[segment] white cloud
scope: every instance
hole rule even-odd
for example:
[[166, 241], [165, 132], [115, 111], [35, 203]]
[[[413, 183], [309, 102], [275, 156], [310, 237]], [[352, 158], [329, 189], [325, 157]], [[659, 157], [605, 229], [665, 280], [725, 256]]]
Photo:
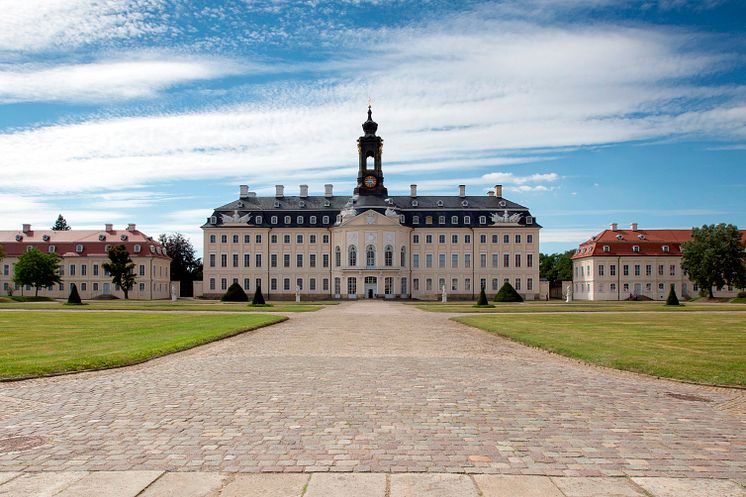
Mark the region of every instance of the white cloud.
[[116, 60], [82, 64], [49, 66], [27, 65], [10, 65], [0, 66], [0, 103], [30, 101], [105, 102], [138, 98], [153, 98], [162, 90], [175, 85], [200, 80], [211, 79], [241, 72], [238, 65], [228, 60], [197, 58], [172, 58], [145, 60]]
[[61, 50], [103, 40], [130, 38], [135, 38], [150, 33], [160, 33], [166, 30], [159, 17], [164, 0], [108, 0], [104, 2], [96, 2], [89, 0], [0, 0], [0, 10], [3, 19], [0, 34], [0, 51], [26, 51]]
[[125, 213], [117, 211], [74, 208], [63, 208], [58, 204], [46, 201], [38, 197], [0, 193], [0, 229], [20, 229], [23, 224], [29, 224], [39, 229], [49, 229], [54, 223], [58, 214], [61, 212], [70, 225], [76, 228], [81, 228], [83, 224], [93, 223], [103, 226], [104, 224], [122, 220], [128, 218]]

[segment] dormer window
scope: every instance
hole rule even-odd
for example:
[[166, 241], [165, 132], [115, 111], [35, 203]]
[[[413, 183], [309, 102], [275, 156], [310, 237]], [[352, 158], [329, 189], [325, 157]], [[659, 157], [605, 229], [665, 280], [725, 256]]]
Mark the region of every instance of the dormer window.
[[508, 204], [503, 200], [502, 200], [498, 202], [498, 204], [500, 207], [504, 207]]
[[525, 224], [528, 225], [532, 225], [534, 220], [532, 216], [526, 216], [525, 219]]
[[55, 253], [56, 251], [56, 246], [54, 245], [49, 245], [48, 248], [48, 252], [51, 253]]
[[296, 221], [297, 224], [303, 224], [304, 220], [303, 216], [297, 216]]
[[446, 216], [439, 216], [438, 221], [438, 223], [442, 225], [446, 223]]
[[439, 207], [443, 207], [443, 205], [444, 205], [442, 200], [438, 200], [436, 204], [438, 208]]
[[284, 219], [284, 223], [286, 224], [290, 224], [291, 222], [291, 216], [285, 216]]
[[323, 216], [322, 219], [322, 224], [327, 225], [330, 223], [330, 219], [329, 216]]
[[638, 237], [638, 239], [642, 240], [646, 240], [644, 239], [646, 238], [644, 234], [639, 234]]
[[237, 204], [238, 209], [239, 208], [243, 208], [244, 206], [243, 202], [239, 201]]
[[638, 253], [640, 252], [640, 248], [639, 245], [635, 245], [632, 247], [633, 251], [633, 252]]
[[463, 200], [461, 203], [462, 207], [467, 207], [469, 205], [468, 200]]
[[155, 248], [152, 244], [151, 246], [150, 244], [149, 249], [151, 253], [155, 253]]
[[451, 224], [457, 225], [459, 221], [458, 220], [458, 216], [452, 216], [451, 220]]
[[275, 225], [276, 224], [278, 223], [278, 216], [271, 216], [271, 224]]
[[479, 216], [479, 224], [486, 224], [486, 216]]
[[255, 224], [257, 225], [261, 225], [263, 222], [263, 216], [259, 215], [258, 214], [255, 218]]
[[623, 240], [623, 236], [621, 234], [617, 234], [616, 237], [617, 240]]
[[606, 245], [604, 245], [603, 248], [603, 252], [610, 252], [610, 246]]
[[412, 199], [411, 204], [413, 207], [417, 207], [418, 206], [418, 202], [417, 200], [413, 200]]
[[[210, 219], [210, 224], [214, 224], [213, 225], [217, 224], [217, 217], [215, 216], [211, 216]], [[102, 234], [101, 236], [103, 236]]]
[[107, 253], [110, 251], [111, 247], [111, 245], [107, 245], [109, 244], [105, 245], [104, 249], [105, 253], [109, 254]]
[[310, 221], [309, 219], [310, 224], [317, 224], [317, 217], [315, 216], [310, 216]]
[[331, 202], [329, 200], [325, 200], [324, 202], [324, 206], [326, 207], [330, 207], [331, 206]]
[[140, 253], [141, 251], [141, 245], [139, 244], [135, 244], [133, 249], [134, 251], [134, 253]]
[[33, 246], [28, 246], [26, 250], [26, 252], [29, 252], [35, 249], [34, 248]]
[[471, 217], [469, 216], [464, 216], [463, 221], [464, 224], [467, 225], [471, 224]]
[[662, 251], [666, 253], [670, 252], [669, 251], [669, 246], [667, 245], [663, 245], [662, 247]]
[[82, 244], [77, 244], [75, 248], [76, 253], [82, 253], [84, 248]]
[[419, 216], [415, 215], [416, 216], [412, 216], [412, 224], [418, 224], [420, 223], [420, 219]]
[[50, 236], [46, 234], [45, 233], [42, 237], [43, 241], [48, 241], [50, 240]]
[[279, 208], [280, 206], [280, 202], [276, 200], [274, 202], [274, 206], [275, 208]]
[[403, 224], [404, 224], [406, 220], [405, 215], [401, 214], [399, 217], [400, 223]]
[[123, 234], [120, 236], [120, 240], [123, 241], [127, 241], [128, 239], [128, 235], [124, 234]]
[[306, 203], [305, 205], [305, 201], [301, 201], [303, 200], [299, 201], [299, 207], [305, 207]]
[[23, 240], [23, 236], [19, 234], [18, 233], [15, 237], [15, 239], [18, 243], [19, 242]]

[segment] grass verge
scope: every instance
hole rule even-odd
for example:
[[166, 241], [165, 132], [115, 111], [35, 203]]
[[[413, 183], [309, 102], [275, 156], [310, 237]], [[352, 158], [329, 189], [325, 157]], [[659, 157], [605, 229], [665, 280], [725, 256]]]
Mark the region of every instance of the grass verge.
[[632, 314], [624, 313], [597, 315], [586, 314], [548, 315], [470, 316], [452, 318], [456, 321], [501, 335], [528, 345], [534, 346], [591, 363], [614, 368], [639, 372], [657, 376], [710, 384], [746, 386], [746, 321], [741, 313], [725, 314]]
[[[87, 300], [83, 302], [87, 305], [80, 310], [120, 310], [177, 311], [254, 312], [311, 312], [319, 310], [329, 304], [318, 302], [303, 302], [299, 304], [287, 301], [278, 301], [270, 302], [271, 307], [262, 308], [252, 307], [247, 303], [189, 300], [181, 300], [174, 303], [165, 300], [151, 301], [121, 300], [103, 301]], [[0, 302], [0, 309], [19, 309], [42, 310], [69, 309], [63, 302], [57, 301], [47, 302], [24, 303], [16, 302]]]
[[684, 302], [679, 306], [664, 306], [665, 302], [637, 302], [633, 301], [611, 302], [583, 302], [579, 301], [568, 303], [555, 301], [547, 302], [538, 302], [508, 303], [490, 303], [495, 305], [491, 308], [479, 308], [474, 306], [475, 302], [460, 302], [438, 303], [434, 302], [407, 304], [431, 312], [466, 313], [532, 313], [565, 312], [664, 312], [669, 313], [703, 311], [746, 311], [740, 307], [727, 303], [710, 303]]
[[137, 363], [285, 320], [286, 317], [260, 314], [230, 315], [132, 313], [108, 314], [80, 312], [29, 312], [19, 313], [0, 313], [0, 379], [24, 378], [65, 372], [116, 367]]

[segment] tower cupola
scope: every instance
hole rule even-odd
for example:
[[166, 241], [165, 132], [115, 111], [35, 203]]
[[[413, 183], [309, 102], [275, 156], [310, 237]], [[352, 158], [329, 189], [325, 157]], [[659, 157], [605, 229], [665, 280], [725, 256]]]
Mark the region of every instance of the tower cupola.
[[379, 126], [372, 118], [372, 110], [369, 104], [367, 120], [362, 125], [364, 135], [358, 138], [359, 166], [357, 185], [354, 191], [355, 194], [365, 196], [369, 195], [381, 197], [388, 195], [387, 190], [384, 186], [384, 179], [382, 171], [382, 163], [381, 159], [383, 144], [383, 139], [375, 134]]
[[375, 136], [378, 126], [376, 122], [372, 120], [372, 109], [369, 103], [368, 110], [368, 117], [366, 121], [362, 125], [363, 130], [366, 136]]

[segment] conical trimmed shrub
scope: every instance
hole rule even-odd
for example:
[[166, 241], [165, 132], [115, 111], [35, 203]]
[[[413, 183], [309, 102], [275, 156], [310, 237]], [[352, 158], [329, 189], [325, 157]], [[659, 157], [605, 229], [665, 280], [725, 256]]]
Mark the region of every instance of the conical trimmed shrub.
[[228, 302], [246, 302], [249, 300], [247, 295], [238, 283], [233, 283], [228, 289], [225, 294], [221, 297], [221, 301]]
[[521, 296], [514, 288], [509, 282], [505, 282], [496, 295], [495, 300], [497, 302], [523, 302], [523, 298]]
[[670, 306], [676, 306], [680, 305], [679, 301], [676, 294], [674, 285], [672, 284], [671, 283], [670, 291], [666, 301], [665, 305]]
[[266, 303], [261, 290], [261, 286], [257, 285], [252, 301], [252, 305], [265, 305]]
[[485, 306], [489, 305], [488, 299], [487, 299], [484, 286], [481, 287], [481, 288], [479, 297], [476, 305], [479, 306]]
[[78, 305], [82, 304], [82, 302], [77, 289], [77, 287], [74, 283], [72, 284], [71, 285], [71, 289], [67, 302], [69, 304], [73, 304]]

